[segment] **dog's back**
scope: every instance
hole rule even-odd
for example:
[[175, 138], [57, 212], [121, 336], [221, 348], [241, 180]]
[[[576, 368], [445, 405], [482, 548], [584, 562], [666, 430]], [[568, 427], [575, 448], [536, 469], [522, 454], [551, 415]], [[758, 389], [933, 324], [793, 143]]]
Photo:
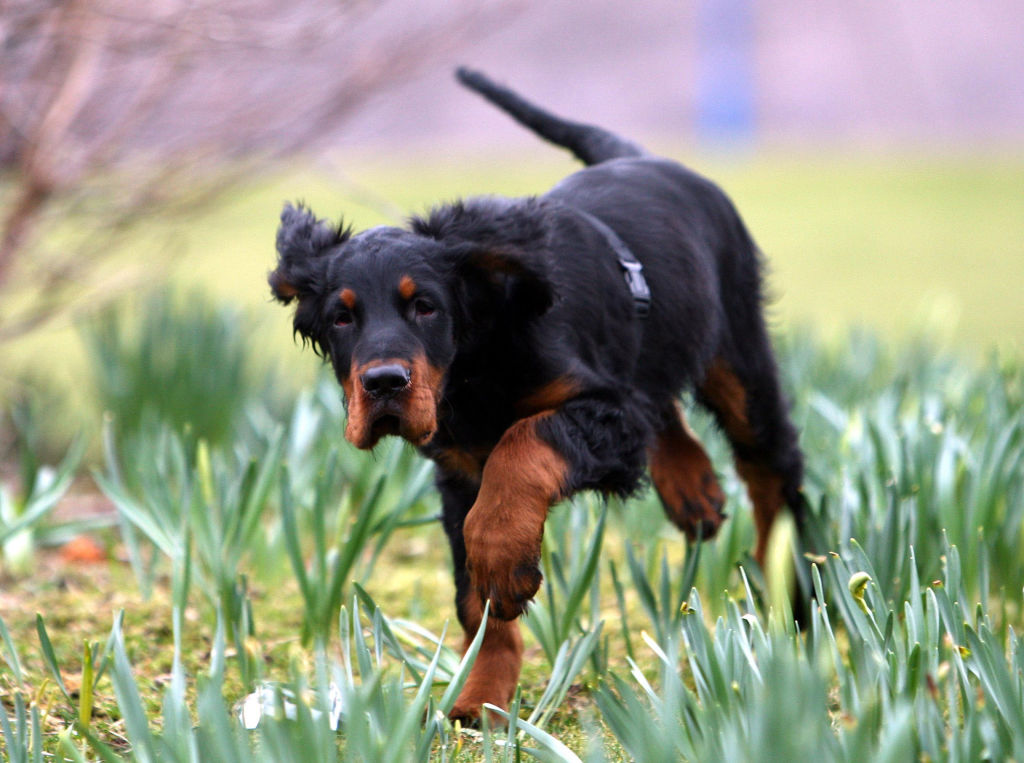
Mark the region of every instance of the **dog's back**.
[[[802, 459], [780, 387], [762, 310], [761, 254], [732, 203], [716, 184], [672, 160], [661, 158], [602, 128], [566, 120], [545, 111], [479, 73], [460, 68], [459, 80], [545, 139], [570, 150], [588, 166], [566, 178], [539, 198], [591, 214], [613, 230], [641, 263], [651, 292], [650, 310], [639, 331], [642, 337], [633, 384], [651, 396], [670, 391], [670, 400], [685, 387], [695, 388], [697, 400], [712, 411], [729, 438], [752, 497], [759, 526], [756, 558], [763, 560], [768, 528], [784, 499], [800, 522], [804, 503], [801, 495]], [[564, 280], [571, 286], [595, 279], [594, 269], [569, 257], [559, 258]], [[592, 309], [592, 300], [579, 308], [580, 316]]]
[[[546, 140], [570, 150], [589, 166], [565, 178], [540, 198], [591, 214], [613, 229], [643, 266], [652, 294], [652, 305], [645, 326], [638, 378], [656, 387], [679, 388], [698, 379], [718, 346], [733, 332], [750, 335], [750, 327], [728, 325], [751, 314], [749, 309], [722, 311], [718, 303], [740, 293], [757, 311], [761, 298], [756, 247], [728, 198], [714, 183], [670, 159], [655, 156], [635, 144], [600, 127], [559, 118], [479, 73], [460, 67], [456, 75], [460, 81]], [[566, 280], [576, 283], [596, 278], [594, 262], [563, 258], [560, 267]]]

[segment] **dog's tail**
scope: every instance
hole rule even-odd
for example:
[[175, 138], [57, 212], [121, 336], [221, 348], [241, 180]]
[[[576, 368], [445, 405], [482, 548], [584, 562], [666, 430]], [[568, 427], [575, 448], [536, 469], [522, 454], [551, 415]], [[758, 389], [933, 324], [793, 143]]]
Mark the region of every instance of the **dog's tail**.
[[530, 103], [509, 89], [497, 84], [480, 72], [461, 67], [455, 73], [460, 82], [509, 114], [517, 121], [552, 143], [570, 149], [584, 164], [591, 165], [616, 158], [642, 156], [648, 154], [641, 147], [600, 127], [569, 121], [554, 115]]

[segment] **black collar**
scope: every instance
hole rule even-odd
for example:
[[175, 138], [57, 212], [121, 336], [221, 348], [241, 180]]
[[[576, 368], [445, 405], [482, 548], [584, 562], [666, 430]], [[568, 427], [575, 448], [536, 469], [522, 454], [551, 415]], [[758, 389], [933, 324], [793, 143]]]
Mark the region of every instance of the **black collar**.
[[633, 297], [636, 313], [641, 318], [646, 318], [650, 312], [651, 294], [649, 286], [643, 274], [643, 269], [642, 265], [612, 228], [595, 216], [578, 208], [572, 207], [574, 211], [583, 218], [602, 235], [615, 254], [623, 271], [623, 275]]

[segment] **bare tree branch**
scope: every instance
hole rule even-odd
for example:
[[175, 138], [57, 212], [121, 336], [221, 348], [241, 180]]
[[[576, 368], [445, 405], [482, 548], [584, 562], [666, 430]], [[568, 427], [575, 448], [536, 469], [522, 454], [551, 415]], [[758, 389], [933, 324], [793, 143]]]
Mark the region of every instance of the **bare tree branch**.
[[[121, 235], [154, 214], [182, 214], [271, 162], [321, 149], [335, 139], [340, 126], [376, 94], [500, 15], [517, 11], [526, 0], [491, 3], [461, 0], [421, 18], [393, 0], [291, 0], [147, 0], [5, 0], [0, 16], [0, 195], [8, 209], [0, 222], [0, 341], [37, 326], [83, 291], [102, 291], [103, 265]], [[77, 242], [56, 255], [39, 236], [45, 220], [74, 215]], [[15, 285], [35, 291], [35, 299], [4, 300]]]

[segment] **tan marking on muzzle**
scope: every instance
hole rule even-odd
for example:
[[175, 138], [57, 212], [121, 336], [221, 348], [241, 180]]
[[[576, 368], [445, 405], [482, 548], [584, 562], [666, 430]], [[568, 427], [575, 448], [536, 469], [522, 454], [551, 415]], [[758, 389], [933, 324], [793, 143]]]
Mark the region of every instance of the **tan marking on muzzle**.
[[411, 377], [407, 403], [404, 407], [406, 413], [402, 436], [415, 445], [422, 446], [432, 438], [437, 428], [437, 408], [441, 397], [444, 378], [444, 370], [430, 365], [425, 355], [418, 355], [412, 362]]
[[[443, 370], [434, 367], [421, 354], [410, 362], [394, 358], [374, 360], [360, 366], [353, 363], [349, 374], [342, 384], [348, 404], [348, 419], [344, 436], [358, 448], [367, 449], [373, 448], [382, 435], [374, 430], [374, 424], [384, 415], [395, 415], [399, 421], [399, 435], [416, 446], [423, 446], [433, 437], [437, 426], [437, 406], [440, 399], [444, 375]], [[396, 363], [410, 370], [410, 381], [407, 387], [388, 400], [374, 400], [364, 389], [360, 380], [367, 371], [375, 367]]]

